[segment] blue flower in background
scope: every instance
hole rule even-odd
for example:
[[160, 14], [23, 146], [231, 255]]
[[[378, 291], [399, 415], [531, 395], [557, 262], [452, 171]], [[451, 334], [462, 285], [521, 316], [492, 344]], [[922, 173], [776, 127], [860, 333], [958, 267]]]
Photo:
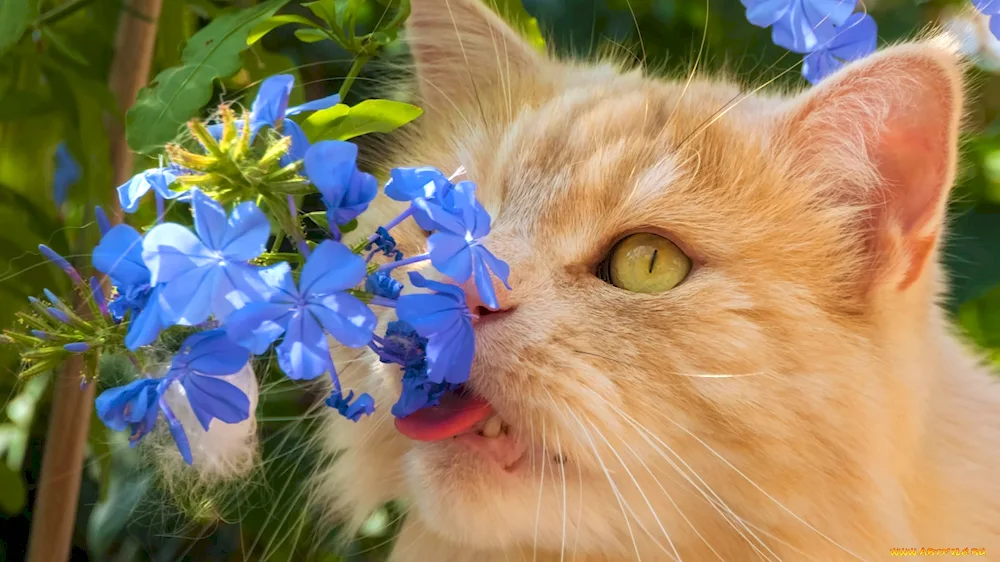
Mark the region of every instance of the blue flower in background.
[[747, 11], [747, 18], [752, 24], [765, 28], [773, 25], [772, 34], [774, 43], [794, 52], [803, 54], [811, 52], [820, 45], [830, 40], [833, 36], [832, 26], [843, 24], [855, 9], [856, 0], [741, 0]]
[[180, 225], [171, 223], [156, 226], [145, 235], [143, 242], [142, 258], [151, 273], [151, 283], [160, 289], [159, 300], [164, 319], [174, 324], [195, 325], [202, 323], [213, 313], [218, 320], [223, 320], [235, 310], [252, 301], [266, 300], [271, 291], [261, 277], [261, 270], [246, 262], [262, 254], [270, 232], [270, 225], [264, 213], [252, 202], [242, 203], [227, 217], [221, 205], [196, 189], [192, 189], [192, 199], [195, 233]]
[[211, 420], [216, 418], [228, 424], [239, 422], [249, 418], [249, 399], [237, 386], [216, 377], [234, 374], [240, 371], [247, 363], [250, 357], [248, 351], [230, 339], [225, 330], [218, 329], [192, 334], [183, 343], [179, 352], [174, 358], [164, 378], [171, 381], [176, 380], [182, 385], [193, 411], [203, 428], [208, 431]]
[[332, 231], [339, 232], [334, 225], [345, 225], [364, 212], [377, 194], [378, 188], [377, 180], [371, 175], [357, 169], [356, 164], [358, 149], [354, 143], [332, 140], [317, 143], [309, 148], [304, 157], [304, 174], [316, 187], [322, 195], [323, 202], [327, 209], [327, 218]]
[[875, 51], [877, 40], [877, 26], [874, 20], [866, 14], [860, 12], [851, 15], [842, 25], [837, 27], [835, 36], [824, 46], [805, 56], [803, 63], [802, 74], [810, 83], [815, 84], [839, 69], [847, 62], [862, 58]]
[[347, 292], [362, 282], [366, 275], [365, 261], [339, 242], [327, 240], [315, 248], [303, 268], [297, 288], [287, 265], [281, 270], [274, 268], [270, 281], [277, 289], [266, 302], [254, 302], [233, 313], [226, 322], [226, 327], [232, 339], [256, 353], [263, 353], [271, 343], [284, 334], [284, 339], [277, 349], [280, 368], [292, 379], [312, 379], [333, 368], [326, 333], [348, 347], [364, 347], [371, 341], [376, 321], [374, 313], [360, 300]]
[[1000, 0], [973, 0], [973, 4], [979, 12], [989, 17], [989, 27], [992, 33], [1000, 40]]
[[494, 310], [499, 307], [490, 272], [499, 278], [508, 289], [509, 266], [480, 243], [480, 239], [490, 233], [490, 214], [476, 201], [475, 186], [472, 182], [460, 182], [453, 190], [453, 208], [449, 209], [438, 202], [417, 199], [413, 204], [423, 211], [435, 225], [437, 231], [428, 238], [428, 250], [433, 267], [461, 284], [474, 275], [478, 293], [484, 304]]
[[165, 199], [177, 199], [185, 202], [190, 200], [190, 191], [174, 191], [170, 187], [176, 180], [179, 170], [173, 167], [147, 169], [133, 177], [129, 181], [117, 188], [122, 209], [127, 213], [132, 213], [137, 210], [142, 197], [152, 189], [158, 197]]
[[165, 325], [162, 319], [159, 297], [161, 287], [153, 287], [150, 282], [151, 274], [142, 258], [142, 237], [135, 229], [127, 225], [118, 225], [107, 232], [92, 253], [93, 266], [110, 277], [117, 293], [113, 300], [109, 303], [108, 308], [114, 318], [119, 321], [128, 315], [130, 319], [125, 342], [128, 349], [133, 350], [153, 342]]
[[142, 438], [152, 430], [159, 413], [157, 403], [161, 394], [158, 388], [162, 380], [158, 378], [143, 378], [125, 385], [108, 389], [96, 398], [96, 410], [99, 417], [108, 428], [117, 431], [129, 430], [130, 435], [129, 440], [131, 446], [135, 446]]
[[[291, 138], [291, 146], [288, 153], [282, 160], [282, 164], [303, 159], [310, 145], [308, 140], [298, 123], [286, 118], [303, 112], [322, 110], [336, 105], [340, 100], [339, 95], [332, 95], [300, 105], [289, 108], [288, 103], [294, 84], [294, 76], [285, 74], [268, 77], [262, 82], [251, 108], [250, 121], [251, 143], [260, 129], [266, 126], [273, 128], [281, 128], [283, 134]], [[217, 139], [222, 135], [222, 124], [216, 124], [208, 127], [210, 133]], [[244, 122], [239, 119], [236, 123], [237, 128], [241, 128]]]
[[53, 182], [53, 198], [57, 207], [61, 207], [64, 203], [66, 199], [70, 188], [78, 182], [82, 176], [82, 170], [64, 143], [60, 143], [57, 148], [54, 156], [55, 164]]
[[475, 349], [475, 341], [471, 321], [471, 314], [467, 306], [464, 291], [456, 286], [429, 280], [418, 273], [412, 271], [409, 275], [412, 284], [417, 287], [431, 289], [435, 293], [404, 295], [399, 298], [396, 309], [399, 320], [408, 324], [421, 336], [426, 338], [427, 380], [434, 383], [446, 382], [457, 384], [467, 381]]

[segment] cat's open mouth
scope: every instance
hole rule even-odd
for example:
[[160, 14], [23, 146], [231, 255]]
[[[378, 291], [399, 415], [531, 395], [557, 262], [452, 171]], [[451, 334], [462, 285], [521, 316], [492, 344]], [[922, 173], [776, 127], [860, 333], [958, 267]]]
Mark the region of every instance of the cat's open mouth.
[[496, 463], [509, 472], [516, 470], [525, 456], [526, 448], [514, 438], [509, 426], [485, 399], [471, 394], [450, 392], [443, 397], [439, 405], [419, 410], [404, 418], [396, 418], [395, 424], [398, 431], [412, 440], [431, 442], [453, 439]]

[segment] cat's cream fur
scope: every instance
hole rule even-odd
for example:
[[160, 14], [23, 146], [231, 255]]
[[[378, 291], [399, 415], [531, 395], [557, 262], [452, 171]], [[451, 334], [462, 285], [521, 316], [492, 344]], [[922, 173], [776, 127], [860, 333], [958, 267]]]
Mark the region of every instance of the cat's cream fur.
[[[434, 165], [448, 173], [463, 165], [495, 222], [486, 244], [511, 266], [512, 292], [501, 290], [506, 315], [480, 329], [470, 387], [487, 398], [534, 451], [526, 469], [510, 475], [453, 443], [413, 443], [394, 430], [389, 408], [399, 394], [398, 371], [368, 356], [338, 358], [345, 386], [373, 393], [380, 408], [357, 425], [332, 416], [326, 448], [340, 456], [316, 482], [320, 503], [331, 515], [358, 523], [385, 500], [401, 499], [411, 506], [392, 558], [398, 562], [540, 560], [883, 560], [893, 547], [988, 548], [987, 559], [1000, 558], [1000, 384], [955, 335], [938, 303], [947, 291], [939, 260], [948, 194], [953, 181], [963, 96], [962, 68], [952, 48], [941, 38], [894, 46], [848, 67], [819, 86], [794, 96], [747, 93], [734, 84], [703, 79], [667, 81], [601, 66], [559, 62], [531, 48], [477, 0], [414, 0], [408, 27], [425, 112], [398, 165]], [[617, 239], [636, 230], [659, 232], [677, 241], [697, 264], [680, 286], [659, 296], [628, 293], [595, 278], [594, 268]], [[411, 225], [397, 236], [407, 254], [421, 252], [425, 236]], [[374, 221], [396, 215], [399, 206], [381, 198], [367, 218]]]

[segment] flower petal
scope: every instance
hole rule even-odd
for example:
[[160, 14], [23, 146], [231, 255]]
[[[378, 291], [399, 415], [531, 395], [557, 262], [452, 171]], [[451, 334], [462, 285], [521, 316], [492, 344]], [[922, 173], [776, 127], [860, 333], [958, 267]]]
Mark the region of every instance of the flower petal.
[[249, 359], [249, 353], [229, 337], [225, 329], [214, 329], [194, 334], [185, 339], [180, 351], [175, 357], [171, 365], [171, 371], [179, 371], [186, 374], [193, 373], [210, 376], [220, 376], [229, 375], [237, 372], [245, 366]]
[[348, 142], [333, 140], [319, 142], [310, 147], [305, 154], [303, 163], [305, 174], [320, 192], [325, 199], [339, 204], [348, 186], [355, 168], [358, 151], [357, 145]]
[[782, 18], [787, 12], [791, 4], [791, 0], [742, 0], [743, 5], [747, 8], [746, 15], [747, 20], [752, 24], [759, 27], [765, 28], [769, 27]]
[[164, 327], [161, 317], [162, 316], [159, 299], [159, 293], [162, 286], [153, 289], [144, 307], [136, 313], [131, 316], [125, 340], [126, 347], [133, 352], [140, 347], [154, 342]]
[[246, 202], [239, 205], [233, 210], [227, 222], [227, 226], [219, 248], [227, 258], [234, 260], [247, 261], [257, 257], [264, 252], [267, 241], [270, 234], [270, 225], [266, 215], [252, 202]]
[[409, 272], [410, 283], [417, 287], [429, 289], [436, 292], [448, 295], [457, 302], [465, 303], [465, 293], [461, 288], [454, 285], [431, 280], [426, 278], [418, 272]]
[[366, 275], [366, 265], [363, 258], [355, 254], [342, 243], [331, 240], [327, 240], [318, 245], [313, 251], [302, 270], [299, 283], [299, 292], [303, 295], [320, 295], [344, 290], [355, 287], [362, 282]]
[[249, 417], [250, 402], [245, 393], [234, 385], [224, 380], [211, 377], [192, 374], [179, 379], [193, 411], [205, 431], [209, 430], [211, 420], [215, 418], [229, 424], [236, 423], [245, 420]]
[[390, 171], [390, 179], [384, 187], [385, 194], [392, 199], [399, 201], [411, 201], [417, 198], [431, 199], [438, 195], [441, 190], [450, 185], [449, 180], [437, 169], [430, 167], [419, 167], [417, 168], [396, 168]]
[[92, 261], [95, 268], [111, 277], [116, 284], [133, 285], [145, 284], [150, 282], [150, 272], [142, 258], [143, 242], [142, 238], [138, 232], [130, 226], [122, 224], [114, 227], [104, 235], [92, 254]]
[[205, 247], [214, 251], [221, 251], [223, 247], [223, 241], [227, 231], [227, 218], [224, 210], [220, 204], [197, 189], [192, 189], [192, 206], [195, 230]]
[[340, 101], [340, 97], [337, 93], [332, 95], [315, 100], [296, 106], [287, 109], [285, 113], [285, 117], [296, 115], [296, 114], [308, 111], [316, 111], [329, 108], [339, 103]]
[[877, 46], [877, 25], [874, 19], [864, 13], [860, 12], [852, 15], [840, 26], [835, 29], [837, 34], [830, 42], [828, 49], [833, 56], [844, 61], [853, 61], [864, 57], [874, 52]]
[[341, 292], [323, 296], [320, 302], [308, 304], [307, 309], [331, 336], [347, 347], [358, 348], [366, 346], [372, 339], [377, 320], [376, 316], [367, 305], [352, 295]]
[[154, 285], [168, 282], [193, 270], [219, 261], [193, 232], [180, 225], [172, 223], [166, 223], [157, 226], [147, 232], [142, 242], [142, 259], [150, 271], [150, 283]]
[[295, 122], [290, 120], [286, 120], [283, 125], [282, 132], [287, 136], [291, 138], [291, 144], [287, 153], [281, 158], [280, 162], [283, 166], [295, 161], [303, 160], [311, 145], [306, 135], [299, 125]]
[[251, 108], [252, 119], [259, 122], [273, 127], [284, 118], [287, 108], [288, 101], [294, 84], [294, 76], [286, 74], [270, 76], [262, 82]]
[[216, 277], [220, 269], [212, 264], [192, 269], [173, 279], [160, 289], [159, 296], [159, 301], [162, 312], [161, 317], [170, 323], [187, 326], [197, 325], [207, 320], [212, 311], [212, 298], [215, 291]]
[[491, 271], [504, 285], [510, 291], [511, 287], [508, 282], [510, 271], [509, 265], [505, 262], [497, 257], [484, 246], [480, 245], [475, 245], [473, 250], [478, 259], [484, 261]]
[[[117, 431], [124, 431], [128, 426], [127, 415], [125, 411], [127, 405], [135, 400], [143, 390], [159, 385], [160, 379], [143, 378], [133, 381], [127, 385], [110, 388], [101, 393], [95, 400], [95, 408], [99, 417], [108, 428]], [[148, 407], [148, 403], [143, 405], [143, 409]]]
[[468, 378], [474, 354], [475, 342], [471, 324], [467, 324], [440, 336], [430, 338], [426, 347], [428, 365], [427, 376], [428, 380], [438, 383], [447, 382], [456, 384], [465, 382]]
[[288, 377], [294, 380], [308, 380], [316, 378], [328, 370], [330, 363], [329, 349], [326, 336], [322, 328], [312, 315], [304, 312], [299, 312], [290, 319], [284, 339], [276, 349], [280, 368]]
[[473, 261], [475, 268], [475, 282], [478, 294], [483, 303], [491, 310], [499, 310], [499, 305], [495, 289], [493, 285], [492, 278], [484, 261], [478, 256]]
[[456, 235], [449, 232], [437, 232], [428, 238], [428, 248], [432, 265], [439, 271], [457, 282], [462, 283], [468, 280], [472, 275], [472, 267], [473, 255], [469, 243], [464, 236]]
[[292, 314], [288, 305], [269, 303], [251, 303], [241, 309], [235, 311], [227, 318], [225, 326], [229, 337], [255, 354], [263, 354], [273, 342], [284, 333], [289, 320]]

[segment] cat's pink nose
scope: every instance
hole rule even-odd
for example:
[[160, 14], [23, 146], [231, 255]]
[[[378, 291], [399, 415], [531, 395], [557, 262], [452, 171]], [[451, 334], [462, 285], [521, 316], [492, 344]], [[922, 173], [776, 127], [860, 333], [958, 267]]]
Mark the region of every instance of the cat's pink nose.
[[516, 304], [512, 302], [510, 292], [499, 282], [494, 279], [494, 289], [496, 292], [498, 307], [492, 310], [483, 300], [480, 296], [473, 279], [461, 285], [466, 295], [466, 303], [470, 311], [474, 316], [474, 324], [477, 320], [481, 320], [486, 316], [503, 314], [511, 311], [516, 308]]

